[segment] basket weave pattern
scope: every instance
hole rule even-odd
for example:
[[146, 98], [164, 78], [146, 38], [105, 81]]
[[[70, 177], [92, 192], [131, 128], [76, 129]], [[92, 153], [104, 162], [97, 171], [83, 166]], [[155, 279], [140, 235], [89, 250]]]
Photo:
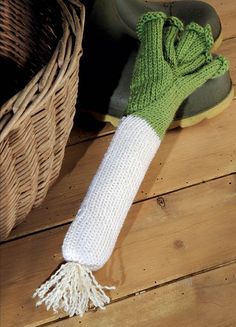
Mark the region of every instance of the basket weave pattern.
[[76, 0], [69, 0], [41, 1], [41, 8], [34, 8], [38, 0], [0, 0], [0, 59], [18, 69], [21, 77], [11, 79], [12, 92], [18, 91], [0, 106], [0, 229], [0, 238], [4, 239], [8, 236], [12, 228], [23, 220], [32, 208], [38, 206], [44, 199], [49, 188], [58, 176], [61, 166], [68, 137], [73, 124], [78, 85], [79, 61], [82, 51], [81, 46], [84, 22], [84, 7]]

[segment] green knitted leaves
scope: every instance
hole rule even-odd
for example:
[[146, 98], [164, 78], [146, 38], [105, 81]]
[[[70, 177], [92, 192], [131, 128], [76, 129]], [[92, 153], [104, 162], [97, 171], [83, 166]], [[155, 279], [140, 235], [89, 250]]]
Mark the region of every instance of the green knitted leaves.
[[207, 80], [218, 77], [226, 72], [229, 67], [228, 62], [223, 56], [213, 57], [210, 52], [213, 44], [213, 39], [210, 26], [202, 27], [194, 22], [184, 27], [183, 23], [177, 17], [167, 17], [164, 13], [156, 12], [151, 12], [143, 15], [140, 19], [137, 26], [137, 34], [140, 41], [140, 46], [134, 69], [133, 77], [130, 88], [131, 92], [126, 113], [144, 118], [154, 129], [160, 138], [163, 138], [166, 131], [172, 121], [177, 110], [183, 101], [199, 87], [203, 85]]

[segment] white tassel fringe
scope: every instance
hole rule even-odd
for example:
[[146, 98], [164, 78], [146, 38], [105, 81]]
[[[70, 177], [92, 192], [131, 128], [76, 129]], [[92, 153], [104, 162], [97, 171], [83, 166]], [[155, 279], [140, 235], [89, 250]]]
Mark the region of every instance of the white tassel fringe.
[[116, 288], [114, 287], [103, 286], [99, 285], [91, 271], [87, 268], [75, 262], [69, 262], [64, 264], [58, 269], [56, 273], [52, 275], [50, 279], [43, 284], [37, 289], [33, 295], [33, 297], [39, 296], [40, 300], [35, 304], [38, 306], [44, 303], [48, 310], [52, 308], [57, 313], [59, 309], [63, 309], [69, 316], [78, 315], [82, 317], [85, 312], [89, 309], [89, 301], [96, 307], [103, 309], [105, 309], [104, 305], [110, 303], [110, 299], [102, 289], [111, 290]]

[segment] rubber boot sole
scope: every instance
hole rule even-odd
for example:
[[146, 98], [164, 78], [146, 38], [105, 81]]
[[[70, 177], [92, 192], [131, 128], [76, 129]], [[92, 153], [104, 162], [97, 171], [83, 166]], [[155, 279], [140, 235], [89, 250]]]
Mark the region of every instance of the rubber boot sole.
[[234, 97], [234, 90], [233, 85], [231, 89], [231, 90], [227, 97], [215, 106], [212, 107], [203, 112], [187, 118], [183, 118], [179, 120], [174, 120], [170, 126], [169, 129], [173, 129], [179, 127], [184, 128], [196, 125], [206, 119], [211, 119], [222, 113], [224, 110], [228, 108]]
[[[179, 127], [183, 128], [192, 126], [197, 124], [201, 122], [206, 119], [210, 119], [213, 118], [221, 113], [228, 108], [234, 96], [234, 90], [233, 86], [232, 86], [230, 91], [225, 98], [214, 106], [211, 107], [206, 109], [202, 112], [192, 116], [174, 120], [171, 125], [169, 129], [173, 129]], [[82, 108], [81, 112], [82, 111], [87, 114], [92, 116], [95, 119], [99, 121], [107, 122], [111, 123], [114, 127], [117, 127], [120, 121], [120, 118], [109, 114], [104, 114], [97, 112], [86, 110], [84, 112]], [[222, 34], [222, 32], [215, 42], [212, 51], [216, 51], [218, 49], [222, 42], [223, 39]]]
[[[178, 120], [174, 120], [170, 126], [169, 129], [173, 129], [179, 127], [184, 128], [196, 125], [206, 119], [211, 119], [222, 113], [222, 112], [228, 108], [234, 97], [234, 88], [232, 87], [230, 92], [226, 98], [216, 105], [199, 114], [197, 114], [191, 117], [185, 118]], [[99, 121], [108, 122], [112, 124], [115, 128], [117, 127], [121, 119], [108, 114], [104, 115], [96, 112], [88, 112], [86, 109], [85, 113], [90, 115], [95, 119]]]

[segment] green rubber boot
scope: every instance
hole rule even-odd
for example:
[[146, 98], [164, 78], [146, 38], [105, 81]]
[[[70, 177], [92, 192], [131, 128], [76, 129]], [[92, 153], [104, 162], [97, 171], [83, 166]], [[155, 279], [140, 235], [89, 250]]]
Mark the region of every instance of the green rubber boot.
[[[200, 1], [196, 1], [152, 2], [141, 0], [96, 0], [87, 18], [84, 41], [84, 55], [81, 62], [79, 98], [79, 106], [78, 119], [80, 112], [90, 114], [96, 119], [109, 122], [116, 126], [123, 115], [128, 101], [134, 64], [139, 46], [136, 33], [136, 25], [139, 18], [143, 13], [150, 11], [162, 11], [168, 16], [175, 16], [181, 19], [184, 23], [195, 22], [203, 26], [210, 24], [214, 41], [213, 49], [215, 50], [221, 43], [222, 37], [220, 20], [214, 9], [208, 4]], [[181, 104], [171, 125], [172, 128], [180, 126], [185, 127], [193, 125], [207, 118], [212, 118], [227, 108], [233, 97], [233, 87], [228, 71], [223, 76], [210, 80], [194, 92]]]

